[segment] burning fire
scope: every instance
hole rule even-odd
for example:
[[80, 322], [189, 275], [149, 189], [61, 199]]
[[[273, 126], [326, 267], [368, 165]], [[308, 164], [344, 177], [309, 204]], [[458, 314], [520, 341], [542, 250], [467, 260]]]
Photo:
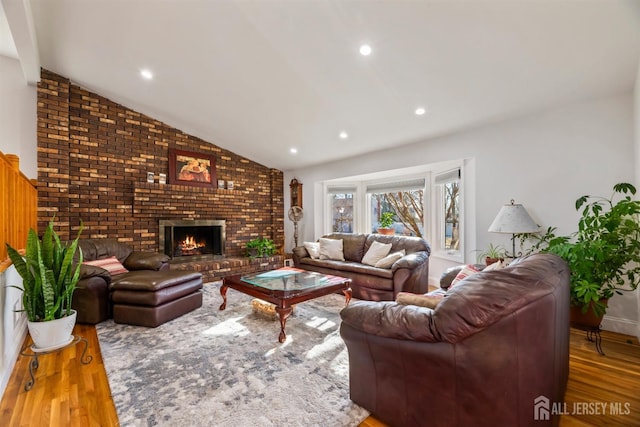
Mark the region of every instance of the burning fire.
[[196, 242], [194, 237], [192, 236], [186, 236], [185, 239], [178, 244], [179, 248], [184, 251], [192, 251], [206, 246], [206, 242]]

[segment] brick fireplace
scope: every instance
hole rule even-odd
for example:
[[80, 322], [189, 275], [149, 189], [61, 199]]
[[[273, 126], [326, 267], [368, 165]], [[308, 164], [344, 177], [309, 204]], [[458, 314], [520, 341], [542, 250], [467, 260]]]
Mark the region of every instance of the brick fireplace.
[[[231, 271], [256, 268], [243, 258], [246, 242], [260, 236], [272, 238], [278, 247], [284, 247], [283, 172], [264, 166], [114, 102], [74, 84], [62, 76], [43, 70], [37, 93], [38, 139], [38, 218], [40, 231], [55, 214], [56, 227], [63, 239], [73, 238], [82, 220], [85, 227], [84, 238], [113, 238], [127, 243], [137, 250], [158, 250], [160, 243], [159, 220], [196, 220], [224, 218], [226, 239], [223, 248], [224, 260], [215, 260], [221, 271], [215, 273], [216, 278]], [[215, 157], [217, 178], [235, 181], [234, 189], [205, 188], [182, 185], [160, 184], [157, 176], [168, 171], [168, 148], [204, 153]], [[153, 172], [156, 178], [153, 183], [147, 182], [147, 172]]]
[[217, 259], [224, 258], [225, 237], [225, 220], [208, 220], [159, 220], [159, 252], [163, 252], [171, 257], [173, 261], [181, 261], [211, 259]]

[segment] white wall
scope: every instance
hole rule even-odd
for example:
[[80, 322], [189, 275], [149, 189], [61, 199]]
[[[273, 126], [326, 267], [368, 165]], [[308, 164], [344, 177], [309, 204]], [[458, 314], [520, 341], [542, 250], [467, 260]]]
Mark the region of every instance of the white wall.
[[[36, 87], [26, 85], [20, 64], [17, 60], [0, 55], [0, 151], [6, 154], [17, 154], [20, 158], [20, 168], [23, 173], [30, 178], [37, 178], [37, 142], [36, 138], [37, 120], [37, 102]], [[26, 318], [23, 314], [15, 313], [14, 308], [19, 301], [21, 294], [19, 290], [6, 287], [10, 285], [21, 285], [21, 279], [11, 266], [5, 273], [0, 274], [0, 396], [3, 394], [12, 371], [26, 333]]]
[[[300, 230], [300, 241], [315, 240], [322, 232], [313, 219], [320, 217], [322, 200], [319, 182], [323, 180], [464, 158], [475, 160], [475, 187], [471, 194], [475, 203], [475, 247], [467, 247], [466, 262], [475, 262], [474, 249], [484, 248], [489, 242], [509, 246], [510, 241], [507, 235], [493, 234], [486, 231], [501, 206], [513, 199], [522, 204], [541, 227], [556, 226], [559, 233], [567, 234], [575, 230], [578, 216], [574, 208], [574, 201], [583, 194], [609, 195], [615, 183], [634, 180], [635, 176], [632, 93], [572, 105], [447, 136], [320, 166], [285, 172], [285, 184], [294, 176], [304, 184], [304, 203], [305, 218]], [[607, 316], [615, 320], [606, 324], [608, 329], [635, 334], [638, 321], [638, 303], [635, 295], [614, 298]], [[433, 282], [450, 263], [432, 257], [430, 264], [430, 277]], [[285, 220], [285, 230], [287, 249], [292, 245], [292, 226], [290, 221]], [[474, 201], [464, 198], [468, 208]], [[286, 196], [285, 211], [289, 202]]]
[[19, 61], [15, 59], [0, 55], [0, 151], [6, 154], [17, 154], [20, 158], [20, 169], [27, 176], [33, 179], [37, 178], [37, 140], [36, 136], [37, 124], [37, 94], [36, 87], [27, 85]]
[[0, 273], [0, 306], [2, 310], [0, 317], [0, 386], [0, 397], [2, 396], [6, 387], [16, 361], [27, 331], [26, 324], [26, 315], [23, 313], [16, 313], [15, 308], [21, 307], [21, 303], [20, 299], [22, 294], [20, 290], [8, 286], [14, 285], [21, 285], [22, 281], [20, 277], [12, 265], [5, 273]]
[[[639, 63], [634, 89], [634, 115], [635, 159], [635, 181], [636, 187], [640, 188], [640, 65]], [[635, 336], [636, 335], [640, 340], [640, 292], [636, 292], [637, 296], [638, 314], [638, 322]]]

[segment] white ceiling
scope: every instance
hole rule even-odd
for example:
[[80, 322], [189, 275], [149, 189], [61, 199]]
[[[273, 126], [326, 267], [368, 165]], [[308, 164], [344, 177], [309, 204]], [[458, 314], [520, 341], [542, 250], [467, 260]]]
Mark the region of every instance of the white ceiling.
[[[106, 97], [267, 166], [288, 170], [414, 142], [496, 121], [594, 97], [632, 91], [640, 59], [640, 0], [379, 0], [375, 1], [313, 0], [30, 0], [41, 66]], [[359, 44], [369, 42], [374, 52], [367, 58], [358, 53]], [[143, 81], [138, 74], [141, 68], [149, 68], [156, 75], [152, 81]], [[429, 110], [423, 117], [413, 113], [419, 105]], [[346, 141], [337, 136], [343, 129], [350, 135]], [[291, 146], [299, 149], [297, 156], [289, 153]]]

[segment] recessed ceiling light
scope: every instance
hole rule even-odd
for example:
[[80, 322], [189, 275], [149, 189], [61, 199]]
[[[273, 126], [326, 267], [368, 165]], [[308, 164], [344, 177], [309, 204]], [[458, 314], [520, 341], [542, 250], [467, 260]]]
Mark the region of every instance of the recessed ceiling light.
[[140, 71], [140, 75], [145, 79], [149, 80], [153, 78], [153, 75], [151, 71], [147, 69], [143, 69]]
[[348, 138], [348, 134], [344, 131], [340, 132], [339, 136], [341, 139], [345, 139]]
[[416, 109], [415, 112], [416, 115], [424, 115], [426, 113], [426, 109], [422, 107], [420, 107]]
[[372, 51], [372, 50], [371, 46], [367, 44], [363, 44], [362, 46], [361, 44], [359, 51], [361, 55], [366, 56], [370, 55]]
[[290, 153], [293, 154], [297, 154], [298, 151], [297, 148], [293, 147], [291, 148], [290, 149]]

